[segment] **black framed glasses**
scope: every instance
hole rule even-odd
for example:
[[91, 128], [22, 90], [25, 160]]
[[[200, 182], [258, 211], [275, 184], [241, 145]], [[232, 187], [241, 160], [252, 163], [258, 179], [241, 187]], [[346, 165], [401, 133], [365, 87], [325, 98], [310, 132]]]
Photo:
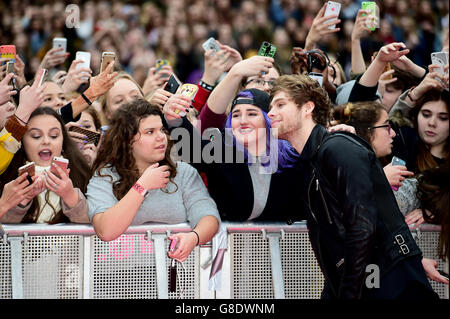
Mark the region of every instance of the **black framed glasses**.
[[391, 127], [390, 123], [387, 124], [378, 126], [374, 126], [367, 128], [370, 130], [378, 128], [386, 128], [389, 135], [391, 134]]
[[247, 81], [246, 84], [254, 83], [254, 84], [263, 86], [267, 84], [271, 87], [273, 87], [275, 83], [275, 80], [271, 80], [267, 81], [262, 79], [256, 78], [258, 79], [252, 79]]

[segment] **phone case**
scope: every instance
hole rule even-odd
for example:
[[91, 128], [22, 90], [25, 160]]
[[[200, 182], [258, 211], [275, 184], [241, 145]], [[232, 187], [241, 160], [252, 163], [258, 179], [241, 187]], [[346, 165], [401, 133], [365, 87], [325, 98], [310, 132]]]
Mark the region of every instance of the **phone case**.
[[275, 56], [276, 50], [276, 46], [268, 42], [264, 41], [261, 46], [258, 52], [259, 57], [260, 56], [264, 56], [273, 58]]
[[6, 58], [13, 59], [13, 62], [15, 62], [15, 59], [16, 49], [15, 45], [1, 45], [0, 48], [0, 52], [1, 58]]
[[[186, 83], [182, 85], [180, 90], [180, 94], [190, 98], [193, 99], [195, 96], [198, 90], [198, 89], [197, 85]], [[181, 111], [177, 109], [176, 111], [175, 109], [175, 113], [180, 114], [180, 116], [185, 116], [186, 114], [186, 112]]]
[[53, 41], [53, 48], [63, 48], [63, 52], [59, 52], [59, 54], [66, 53], [67, 49], [67, 39], [65, 38], [54, 38]]
[[202, 45], [202, 47], [205, 51], [212, 50], [213, 50], [215, 54], [217, 52], [221, 49], [220, 48], [216, 41], [213, 37], [210, 37], [209, 39], [205, 41]]
[[69, 129], [69, 131], [73, 131], [87, 136], [88, 137], [87, 142], [87, 144], [93, 144], [96, 146], [98, 145], [101, 135], [99, 132], [92, 131], [81, 127], [71, 126]]
[[162, 59], [157, 59], [156, 62], [155, 66], [156, 68], [156, 72], [160, 71], [160, 70], [163, 66], [168, 65], [170, 64], [168, 60]]
[[379, 27], [379, 12], [376, 2], [370, 1], [368, 2], [362, 2], [361, 7], [364, 10], [370, 11], [371, 12], [370, 15], [373, 16], [373, 20], [368, 26], [371, 31], [373, 31], [377, 28]]
[[394, 166], [406, 166], [406, 162], [403, 160], [395, 156], [394, 156], [391, 161], [391, 165]]
[[441, 73], [439, 74], [445, 75], [444, 67], [448, 64], [448, 53], [446, 52], [434, 52], [431, 54], [431, 58], [432, 64], [439, 66], [439, 69], [436, 69], [436, 72]]
[[[325, 13], [324, 12], [324, 17], [335, 14], [339, 15], [341, 7], [341, 4], [337, 2], [332, 1], [328, 1]], [[324, 22], [324, 24], [328, 23], [332, 21], [337, 20], [337, 18], [333, 18]], [[328, 29], [335, 29], [336, 25], [331, 25], [333, 26], [329, 26]]]
[[69, 161], [67, 159], [60, 157], [54, 157], [52, 161], [52, 164], [50, 168], [50, 171], [59, 177], [60, 177], [56, 169], [53, 165], [54, 164], [58, 165], [62, 169], [67, 171]]
[[169, 79], [165, 87], [164, 86], [164, 90], [169, 92], [173, 94], [175, 94], [178, 89], [180, 85], [179, 81], [176, 78], [173, 74], [172, 74]]

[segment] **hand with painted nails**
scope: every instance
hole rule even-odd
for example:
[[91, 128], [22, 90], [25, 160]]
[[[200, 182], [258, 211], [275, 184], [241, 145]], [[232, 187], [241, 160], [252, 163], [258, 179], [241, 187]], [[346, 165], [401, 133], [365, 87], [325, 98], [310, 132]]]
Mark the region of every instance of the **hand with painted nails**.
[[171, 96], [165, 104], [163, 108], [163, 112], [166, 119], [167, 120], [172, 120], [181, 118], [181, 116], [178, 112], [185, 112], [185, 113], [189, 112], [189, 108], [191, 104], [191, 99], [181, 94], [176, 94], [172, 96]]

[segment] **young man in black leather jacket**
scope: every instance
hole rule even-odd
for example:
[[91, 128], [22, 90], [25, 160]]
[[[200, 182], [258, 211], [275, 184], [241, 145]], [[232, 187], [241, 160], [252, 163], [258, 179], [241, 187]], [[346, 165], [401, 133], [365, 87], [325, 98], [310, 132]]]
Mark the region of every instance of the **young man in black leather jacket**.
[[436, 298], [427, 278], [421, 262], [422, 255], [411, 234], [397, 205], [392, 191], [381, 166], [368, 142], [358, 136], [348, 133], [329, 134], [325, 129], [330, 112], [330, 101], [326, 93], [317, 82], [304, 75], [285, 75], [277, 80], [271, 94], [271, 109], [269, 113], [275, 137], [288, 140], [301, 156], [298, 163], [299, 181], [303, 181], [302, 190], [302, 203], [306, 211], [310, 240], [315, 254], [326, 280], [322, 298], [358, 299], [364, 298]]

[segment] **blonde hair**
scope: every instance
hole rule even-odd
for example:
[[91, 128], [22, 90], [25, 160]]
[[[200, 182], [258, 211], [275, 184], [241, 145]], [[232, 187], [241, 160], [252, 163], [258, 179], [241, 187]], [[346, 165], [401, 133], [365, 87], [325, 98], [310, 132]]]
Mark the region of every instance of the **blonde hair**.
[[[129, 80], [135, 84], [139, 90], [141, 94], [143, 98], [145, 96], [141, 87], [135, 80], [132, 76], [125, 72], [121, 71], [116, 77], [116, 81], [120, 80], [121, 79], [125, 79]], [[107, 112], [107, 102], [106, 95], [108, 94], [109, 90], [108, 91], [98, 98], [97, 100], [100, 105], [100, 106], [101, 111], [105, 116]]]

